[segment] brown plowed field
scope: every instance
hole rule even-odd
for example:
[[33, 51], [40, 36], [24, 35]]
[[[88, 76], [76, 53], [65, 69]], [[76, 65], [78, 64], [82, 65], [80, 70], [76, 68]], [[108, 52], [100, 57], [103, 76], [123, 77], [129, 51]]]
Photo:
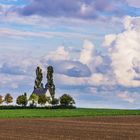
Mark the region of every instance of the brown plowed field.
[[28, 119], [0, 119], [0, 140], [140, 140], [140, 116], [126, 116], [124, 117], [92, 117], [70, 118], [60, 118]]

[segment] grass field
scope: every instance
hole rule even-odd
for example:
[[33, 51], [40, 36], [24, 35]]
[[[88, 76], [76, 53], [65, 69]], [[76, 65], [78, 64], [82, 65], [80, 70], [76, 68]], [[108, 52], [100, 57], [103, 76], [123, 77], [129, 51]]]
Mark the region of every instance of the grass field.
[[83, 117], [92, 116], [115, 116], [132, 115], [140, 115], [140, 110], [126, 110], [110, 109], [84, 109], [81, 108], [77, 109], [22, 109], [6, 110], [0, 110], [0, 118], [39, 118], [56, 117], [76, 117], [85, 116]]

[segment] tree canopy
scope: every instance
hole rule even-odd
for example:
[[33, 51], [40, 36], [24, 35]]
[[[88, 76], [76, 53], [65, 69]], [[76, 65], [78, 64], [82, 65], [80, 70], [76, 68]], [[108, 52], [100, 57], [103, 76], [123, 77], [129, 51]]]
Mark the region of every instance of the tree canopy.
[[76, 103], [75, 102], [73, 98], [69, 95], [67, 94], [65, 94], [61, 96], [60, 99], [60, 104], [66, 106], [72, 105]]
[[45, 94], [42, 94], [38, 96], [38, 104], [43, 105], [45, 105], [47, 101], [47, 98]]
[[0, 95], [0, 104], [4, 103], [3, 102], [3, 96]]
[[59, 103], [59, 99], [55, 98], [53, 99], [49, 102], [53, 105], [58, 105]]
[[37, 95], [34, 93], [32, 93], [29, 99], [30, 102], [31, 100], [32, 104], [31, 105], [35, 106], [36, 103], [37, 105], [38, 99], [38, 95]]
[[21, 95], [17, 97], [16, 103], [19, 105], [26, 106], [28, 102], [26, 93], [23, 94], [25, 95]]
[[5, 96], [4, 100], [6, 104], [8, 104], [13, 102], [13, 96], [12, 98], [11, 94], [7, 93]]

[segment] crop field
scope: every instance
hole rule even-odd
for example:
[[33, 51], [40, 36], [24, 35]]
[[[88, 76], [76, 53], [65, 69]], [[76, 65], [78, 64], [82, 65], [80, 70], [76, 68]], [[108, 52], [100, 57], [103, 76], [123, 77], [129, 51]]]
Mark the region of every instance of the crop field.
[[75, 117], [69, 118], [71, 117], [61, 118], [32, 118], [4, 119], [0, 119], [0, 140], [139, 140], [140, 136], [140, 117], [138, 116], [106, 116], [104, 117], [100, 116], [98, 117]]
[[0, 110], [0, 118], [39, 118], [56, 117], [71, 117], [94, 116], [112, 116], [135, 115], [140, 115], [140, 110], [126, 110], [110, 109], [84, 109], [80, 108], [82, 109], [18, 109], [4, 110]]
[[13, 109], [9, 110], [0, 110], [0, 140], [139, 140], [140, 136], [140, 110], [127, 110], [105, 109]]

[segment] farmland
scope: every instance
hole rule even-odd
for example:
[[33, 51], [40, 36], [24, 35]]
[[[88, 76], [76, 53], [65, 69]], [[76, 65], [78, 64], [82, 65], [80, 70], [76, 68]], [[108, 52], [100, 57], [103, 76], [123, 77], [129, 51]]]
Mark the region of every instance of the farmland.
[[140, 136], [140, 117], [138, 116], [108, 116], [104, 117], [100, 116], [101, 117], [87, 117], [57, 118], [34, 118], [5, 119], [0, 119], [0, 140], [139, 140]]
[[40, 109], [6, 109], [0, 110], [0, 140], [28, 140], [26, 139], [33, 140], [95, 140], [139, 140], [140, 134], [140, 110], [129, 110], [107, 109], [84, 109], [80, 108], [76, 109]]
[[115, 116], [132, 115], [140, 115], [140, 110], [128, 110], [110, 109], [84, 109], [80, 108], [78, 109], [12, 109], [0, 110], [0, 118], [39, 118], [56, 117], [79, 117], [86, 116], [84, 117], [91, 116]]

